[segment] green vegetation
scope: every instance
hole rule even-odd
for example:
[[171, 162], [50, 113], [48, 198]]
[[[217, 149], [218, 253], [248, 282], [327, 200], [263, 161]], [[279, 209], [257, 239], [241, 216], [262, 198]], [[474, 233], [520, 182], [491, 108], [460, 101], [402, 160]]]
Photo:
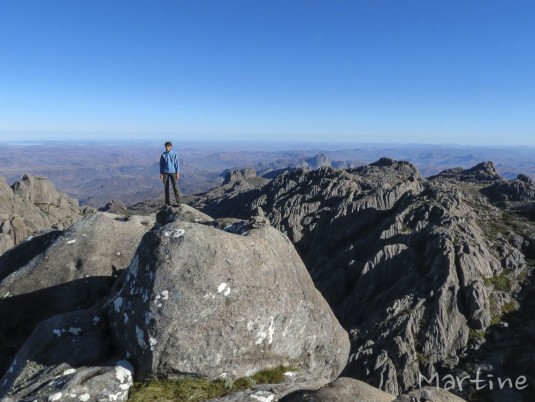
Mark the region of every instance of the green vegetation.
[[503, 211], [502, 215], [502, 219], [507, 225], [512, 226], [513, 226], [515, 230], [521, 229], [520, 223], [518, 222], [522, 220], [522, 218], [515, 214], [509, 211]]
[[493, 286], [495, 290], [502, 291], [510, 291], [512, 287], [512, 284], [510, 279], [504, 275], [500, 275], [496, 276], [484, 279], [484, 283], [488, 286], [492, 285]]
[[470, 328], [469, 331], [469, 340], [479, 341], [480, 340], [484, 340], [485, 336], [485, 332], [482, 330], [477, 330]]
[[420, 365], [424, 365], [424, 364], [429, 362], [429, 358], [424, 354], [419, 352], [416, 352], [417, 358]]
[[404, 223], [401, 227], [401, 232], [404, 233], [412, 233], [413, 231], [410, 227], [405, 225]]
[[515, 301], [511, 301], [503, 305], [501, 311], [502, 315], [510, 313], [516, 311], [518, 307]]
[[251, 377], [242, 378], [235, 381], [227, 380], [220, 380], [212, 381], [205, 379], [160, 380], [151, 380], [143, 382], [136, 382], [131, 389], [130, 394], [129, 401], [136, 402], [149, 402], [153, 401], [170, 402], [202, 402], [214, 398], [221, 397], [242, 390], [251, 388], [257, 384], [270, 384], [281, 383], [285, 381], [284, 373], [290, 371], [297, 371], [292, 367], [280, 366], [274, 369], [260, 371]]
[[517, 310], [518, 306], [514, 300], [504, 304], [500, 309], [498, 306], [495, 297], [491, 294], [490, 301], [491, 321], [491, 325], [495, 325], [502, 322], [504, 315], [512, 312]]

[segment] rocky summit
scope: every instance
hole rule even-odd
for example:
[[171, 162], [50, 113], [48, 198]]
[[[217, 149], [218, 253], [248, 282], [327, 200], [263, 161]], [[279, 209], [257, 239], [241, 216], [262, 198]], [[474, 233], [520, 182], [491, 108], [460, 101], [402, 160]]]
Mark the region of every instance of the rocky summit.
[[[30, 322], [15, 336], [6, 329], [3, 336], [12, 348], [3, 350], [4, 359], [11, 358], [0, 383], [0, 396], [7, 401], [68, 401], [127, 400], [133, 379], [157, 378], [162, 379], [199, 378], [232, 380], [252, 375], [261, 370], [283, 366], [291, 368], [285, 382], [266, 387], [244, 391], [232, 397], [253, 401], [260, 397], [276, 400], [290, 392], [323, 386], [337, 378], [346, 365], [350, 346], [347, 332], [341, 327], [325, 300], [316, 289], [303, 263], [289, 239], [259, 215], [250, 220], [223, 219], [215, 220], [187, 206], [178, 209], [170, 207], [160, 209], [156, 215], [115, 215], [108, 212], [96, 212], [85, 217], [70, 228], [35, 246], [33, 259], [20, 261], [10, 252], [0, 260], [11, 259], [9, 273], [1, 283], [6, 294], [1, 302], [3, 318], [8, 319], [13, 330], [18, 323]], [[24, 300], [29, 306], [25, 318], [8, 313], [24, 305]]]

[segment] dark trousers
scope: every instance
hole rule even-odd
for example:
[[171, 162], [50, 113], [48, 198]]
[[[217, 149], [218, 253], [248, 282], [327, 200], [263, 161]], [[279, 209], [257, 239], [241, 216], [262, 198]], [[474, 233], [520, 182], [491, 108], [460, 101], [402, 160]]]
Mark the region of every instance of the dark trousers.
[[181, 198], [177, 185], [175, 174], [171, 174], [163, 174], [163, 179], [165, 190], [165, 203], [169, 205], [170, 204], [169, 197], [169, 182], [171, 182], [173, 189], [176, 201], [176, 202], [179, 206], [181, 203]]

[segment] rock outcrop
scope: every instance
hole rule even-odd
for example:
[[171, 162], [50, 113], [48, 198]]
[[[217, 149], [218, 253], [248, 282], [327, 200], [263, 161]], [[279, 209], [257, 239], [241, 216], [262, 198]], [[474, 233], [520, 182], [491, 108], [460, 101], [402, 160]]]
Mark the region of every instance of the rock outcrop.
[[[523, 178], [507, 181], [498, 176], [494, 164], [485, 162], [470, 169], [452, 169], [426, 180], [412, 163], [383, 158], [373, 164], [345, 170], [329, 168], [287, 170], [262, 186], [242, 177], [190, 200], [207, 215], [189, 207], [159, 209], [154, 227], [132, 246], [136, 251], [127, 269], [113, 284], [108, 270], [103, 296], [86, 305], [74, 297], [81, 309], [44, 319], [21, 349], [15, 345], [9, 353], [17, 356], [0, 382], [0, 394], [16, 400], [43, 400], [59, 394], [80, 396], [87, 384], [80, 378], [55, 381], [75, 370], [93, 381], [95, 394], [103, 390], [124, 399], [132, 380], [116, 381], [116, 366], [121, 366], [137, 379], [202, 377], [234, 379], [283, 364], [297, 369], [283, 384], [262, 386], [214, 400], [219, 402], [296, 400], [339, 401], [353, 399], [454, 401], [463, 400], [442, 390], [426, 387], [418, 390], [419, 378], [448, 374], [461, 378], [480, 371], [502, 377], [526, 376], [533, 387], [534, 285], [529, 283], [535, 264], [535, 231], [532, 183]], [[58, 229], [18, 245], [0, 259], [1, 283], [19, 294], [0, 300], [16, 310], [30, 297], [55, 294], [58, 283], [100, 278], [72, 278], [61, 268], [51, 279], [23, 282], [51, 248], [60, 242], [66, 250], [79, 243]], [[471, 387], [454, 393], [468, 400], [478, 398], [494, 402], [531, 400], [534, 393], [512, 389], [504, 393], [478, 392]], [[133, 208], [113, 203], [110, 208], [124, 212], [116, 222], [125, 223], [140, 211], [156, 207], [148, 204]], [[77, 252], [60, 254], [65, 262], [76, 261]], [[343, 369], [344, 378], [331, 384]], [[315, 284], [334, 312], [315, 289]]]
[[18, 353], [0, 384], [0, 399], [5, 402], [32, 401], [44, 402], [53, 401], [127, 401], [128, 392], [133, 382], [132, 378], [133, 370], [129, 362], [111, 357], [111, 352], [108, 327], [104, 317], [99, 312], [97, 308], [55, 316], [42, 322]]
[[430, 177], [430, 179], [434, 179], [438, 178], [443, 179], [450, 179], [467, 182], [485, 182], [489, 181], [500, 180], [501, 178], [497, 171], [495, 164], [489, 161], [490, 162], [483, 162], [469, 169], [464, 169], [460, 167], [456, 168], [451, 168], [444, 171], [435, 176]]
[[214, 198], [206, 195], [193, 203], [213, 216], [233, 216], [246, 219], [260, 206], [272, 225], [284, 232], [296, 246], [316, 285], [328, 301], [342, 324], [351, 333], [352, 353], [344, 375], [360, 379], [393, 395], [399, 395], [417, 385], [419, 372], [428, 376], [452, 369], [482, 342], [481, 336], [491, 325], [498, 323], [504, 312], [516, 303], [520, 278], [530, 274], [523, 250], [529, 242], [529, 224], [524, 224], [526, 231], [514, 234], [520, 227], [514, 219], [504, 221], [502, 211], [491, 204], [480, 190], [501, 180], [493, 163], [484, 163], [469, 169], [456, 170], [429, 180], [422, 178], [414, 164], [383, 158], [375, 163], [347, 171], [324, 168], [314, 171], [301, 170], [283, 173], [262, 188], [220, 193]]
[[4, 178], [0, 176], [0, 255], [14, 246], [20, 243], [30, 236], [42, 230], [53, 229], [62, 229], [68, 227], [82, 216], [77, 200], [70, 198], [65, 194], [57, 192], [51, 182], [44, 177], [27, 174], [21, 180], [16, 182], [10, 187]]
[[376, 402], [390, 402], [395, 401], [396, 397], [360, 381], [351, 378], [343, 377], [316, 391], [299, 391], [283, 398], [280, 402], [353, 402], [357, 401]]
[[[309, 382], [322, 385], [335, 379], [346, 365], [349, 349], [347, 334], [340, 326], [324, 300], [315, 288], [301, 260], [286, 237], [269, 225], [257, 228], [249, 227], [242, 231], [242, 235], [227, 232], [205, 224], [176, 221], [152, 231], [142, 241], [130, 266], [121, 290], [111, 304], [109, 316], [116, 347], [133, 361], [137, 378], [141, 379], [149, 377], [178, 378], [185, 376], [216, 378], [226, 377], [234, 379], [251, 375], [260, 370], [281, 365], [296, 366]], [[227, 230], [234, 231], [229, 224]]]
[[[1, 301], [8, 304], [17, 298], [32, 303], [27, 296], [44, 291], [52, 299], [62, 294], [62, 286], [70, 286], [77, 281], [77, 269], [68, 269], [71, 261], [81, 260], [81, 284], [61, 308], [74, 310], [43, 318], [21, 348], [17, 346], [13, 360], [0, 382], [0, 399], [8, 401], [50, 401], [126, 400], [133, 378], [226, 378], [231, 379], [251, 375], [260, 370], [285, 365], [293, 368], [285, 383], [256, 387], [221, 400], [256, 400], [260, 397], [275, 401], [288, 393], [305, 388], [318, 388], [335, 379], [345, 366], [349, 353], [348, 336], [313, 283], [294, 247], [284, 235], [270, 225], [260, 209], [250, 221], [222, 219], [216, 221], [188, 206], [162, 208], [157, 215], [157, 223], [147, 232], [155, 218], [150, 216], [121, 217], [100, 212], [84, 218], [64, 233], [57, 233], [47, 242], [41, 241], [42, 250], [21, 268], [7, 276], [2, 284], [17, 292], [32, 292], [7, 297]], [[127, 271], [123, 272], [104, 296], [76, 307], [78, 293], [83, 293], [85, 281], [101, 277], [85, 276], [100, 274], [109, 280], [111, 260], [126, 253], [121, 239], [120, 225], [135, 226], [123, 240], [130, 243], [128, 253], [137, 248]], [[106, 227], [108, 232], [98, 241], [95, 235]], [[42, 273], [44, 268], [51, 270], [49, 279]]]
[[34, 238], [5, 253], [0, 259], [0, 319], [3, 323], [0, 327], [0, 373], [4, 372], [6, 366], [23, 343], [32, 332], [38, 323], [53, 315], [89, 307], [99, 300], [108, 295], [115, 280], [129, 264], [142, 237], [155, 223], [154, 217], [146, 216], [134, 216], [127, 218], [102, 212], [98, 212], [81, 219], [64, 232], [58, 231]]
[[449, 392], [439, 388], [431, 387], [425, 387], [412, 391], [397, 398], [394, 396], [371, 386], [363, 382], [351, 378], [341, 377], [332, 383], [316, 391], [299, 391], [288, 396], [282, 399], [281, 402], [353, 402], [357, 401], [374, 402], [412, 402], [416, 401], [437, 402], [463, 402], [464, 400]]
[[535, 185], [533, 182], [516, 179], [507, 181], [503, 180], [497, 181], [485, 189], [485, 193], [493, 202], [507, 202], [505, 201], [514, 202], [535, 202]]
[[227, 170], [224, 177], [223, 185], [227, 184], [241, 180], [253, 180], [257, 178], [257, 172], [252, 168], [245, 168], [243, 169], [237, 169]]

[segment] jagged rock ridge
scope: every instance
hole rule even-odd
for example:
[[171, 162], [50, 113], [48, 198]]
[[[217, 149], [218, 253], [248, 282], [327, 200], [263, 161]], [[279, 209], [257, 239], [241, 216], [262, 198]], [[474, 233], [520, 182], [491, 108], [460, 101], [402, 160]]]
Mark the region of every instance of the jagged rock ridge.
[[[355, 169], [341, 170], [322, 168], [316, 171], [301, 170], [283, 173], [262, 188], [204, 194], [192, 204], [214, 216], [233, 216], [246, 218], [260, 206], [272, 224], [288, 235], [300, 253], [316, 284], [350, 334], [352, 341], [352, 356], [344, 374], [361, 379], [396, 396], [416, 385], [419, 373], [429, 376], [458, 366], [481, 341], [481, 335], [507, 311], [517, 304], [522, 278], [529, 277], [531, 264], [526, 261], [526, 250], [533, 246], [534, 225], [527, 222], [509, 233], [507, 222], [503, 223], [503, 212], [484, 196], [491, 186], [508, 189], [511, 184], [500, 177], [491, 162], [479, 164], [473, 168], [449, 170], [429, 179], [423, 178], [411, 163], [383, 158], [375, 163]], [[521, 180], [524, 197], [532, 201], [533, 184]], [[508, 282], [508, 290], [498, 285], [502, 280]]]

